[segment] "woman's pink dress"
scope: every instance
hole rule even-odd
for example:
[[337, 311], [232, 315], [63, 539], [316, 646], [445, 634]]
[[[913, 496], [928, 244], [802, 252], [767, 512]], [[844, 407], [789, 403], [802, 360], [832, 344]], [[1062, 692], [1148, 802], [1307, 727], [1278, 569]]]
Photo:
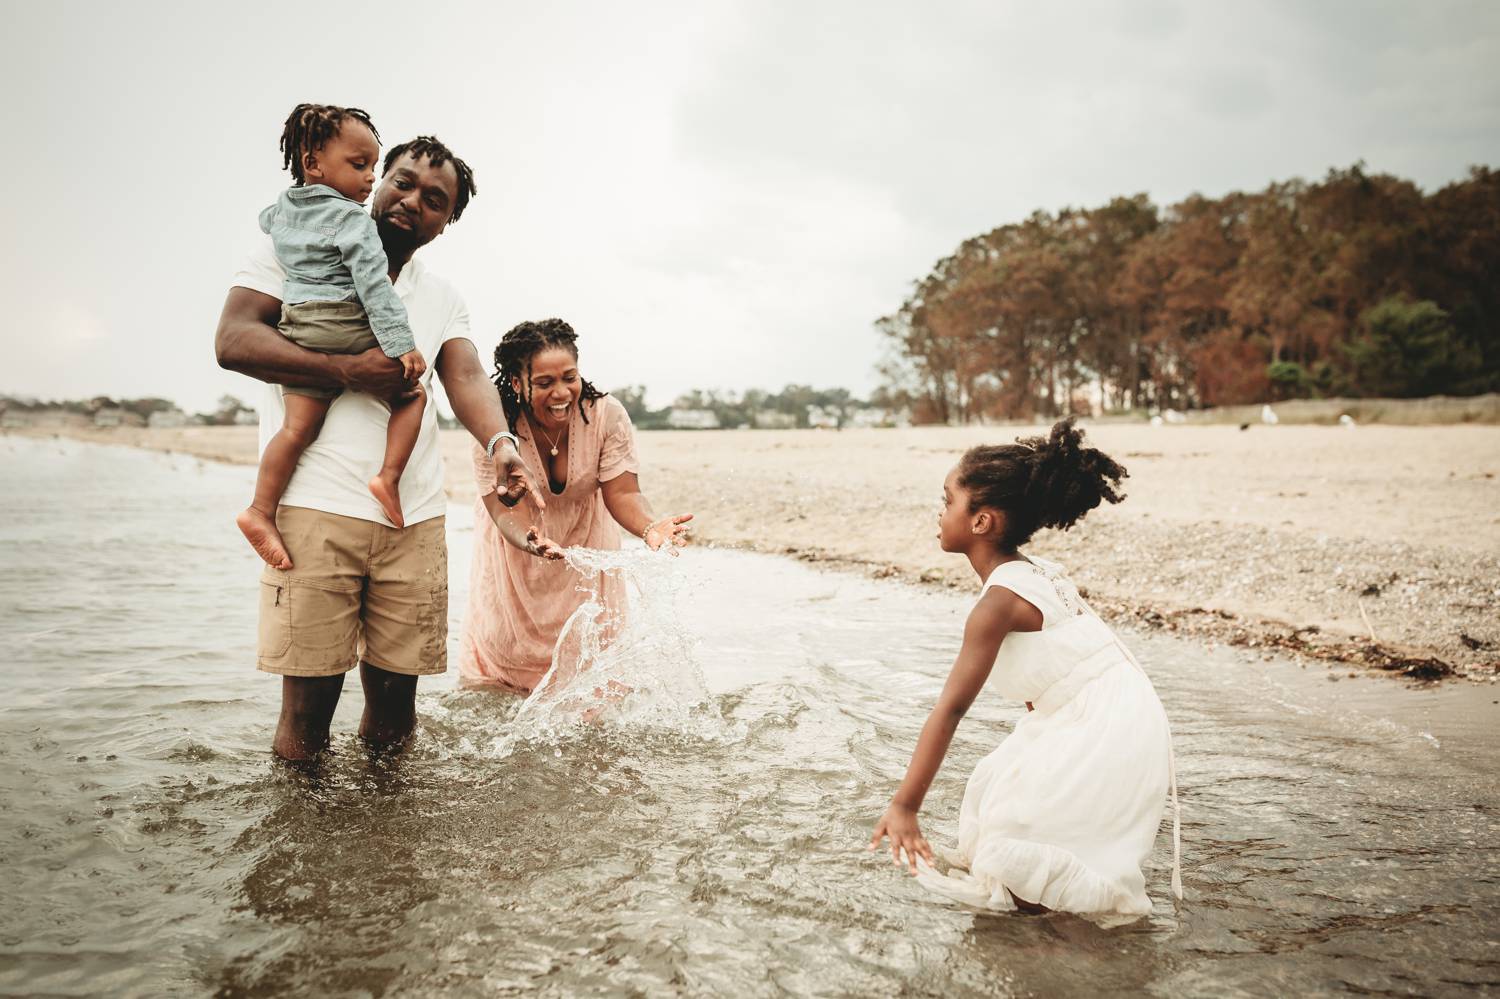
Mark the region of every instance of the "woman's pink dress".
[[[459, 660], [462, 682], [497, 685], [528, 694], [550, 666], [553, 650], [565, 622], [590, 593], [579, 587], [603, 585], [602, 602], [606, 608], [624, 606], [624, 583], [605, 572], [591, 585], [564, 562], [543, 560], [507, 544], [484, 506], [483, 497], [494, 490], [492, 464], [476, 444], [473, 466], [480, 497], [476, 502], [474, 546], [466, 617]], [[550, 491], [547, 467], [524, 421], [519, 428], [522, 457], [537, 488], [547, 490], [541, 532], [561, 546], [618, 550], [621, 532], [605, 506], [600, 483], [639, 469], [632, 423], [623, 406], [610, 395], [574, 408], [569, 433], [567, 482], [561, 494]], [[586, 424], [581, 416], [586, 406], [589, 418]], [[535, 509], [527, 500], [520, 509]]]

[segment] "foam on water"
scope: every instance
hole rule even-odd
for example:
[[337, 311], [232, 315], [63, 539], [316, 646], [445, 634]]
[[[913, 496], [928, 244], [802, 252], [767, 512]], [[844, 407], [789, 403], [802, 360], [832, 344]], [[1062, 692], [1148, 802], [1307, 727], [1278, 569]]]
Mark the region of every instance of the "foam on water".
[[698, 639], [678, 611], [678, 599], [693, 576], [672, 552], [641, 549], [609, 551], [574, 547], [564, 550], [565, 563], [579, 575], [578, 589], [586, 599], [568, 619], [554, 648], [551, 666], [530, 696], [521, 704], [506, 732], [494, 740], [492, 752], [504, 757], [523, 744], [557, 744], [586, 729], [599, 727], [718, 741], [740, 737], [739, 727], [729, 725], [708, 689], [696, 653]]

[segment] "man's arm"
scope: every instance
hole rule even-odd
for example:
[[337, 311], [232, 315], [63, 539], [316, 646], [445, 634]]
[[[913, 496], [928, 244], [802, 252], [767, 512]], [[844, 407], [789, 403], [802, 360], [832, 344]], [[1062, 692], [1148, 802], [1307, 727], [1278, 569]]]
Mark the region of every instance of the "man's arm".
[[[439, 351], [435, 368], [456, 418], [481, 445], [488, 445], [495, 434], [508, 428], [494, 383], [486, 376], [473, 343], [464, 337], [446, 340]], [[545, 498], [536, 490], [515, 446], [508, 439], [498, 442], [493, 454], [497, 490], [513, 501], [529, 491], [539, 507], [545, 507]]]
[[344, 387], [386, 398], [407, 388], [400, 363], [386, 357], [377, 347], [358, 355], [330, 355], [298, 347], [276, 330], [282, 303], [274, 297], [238, 285], [228, 290], [215, 337], [216, 358], [221, 367], [273, 384], [312, 387]]

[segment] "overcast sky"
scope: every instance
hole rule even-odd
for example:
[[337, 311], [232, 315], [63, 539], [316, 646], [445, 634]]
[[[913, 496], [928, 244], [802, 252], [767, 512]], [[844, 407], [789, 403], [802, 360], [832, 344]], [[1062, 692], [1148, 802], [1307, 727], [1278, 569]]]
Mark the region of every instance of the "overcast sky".
[[212, 330], [236, 264], [259, 236], [255, 216], [287, 183], [276, 144], [284, 117], [301, 100], [356, 105], [370, 111], [388, 144], [434, 132], [474, 166], [480, 191], [463, 219], [421, 253], [467, 297], [485, 364], [501, 334], [518, 320], [560, 315], [580, 331], [584, 374], [606, 388], [644, 382], [655, 406], [690, 388], [777, 388], [792, 381], [869, 391], [880, 346], [871, 322], [899, 306], [911, 283], [965, 238], [1030, 213], [1145, 191], [1163, 205], [1195, 191], [1213, 195], [1365, 160], [1369, 169], [1410, 177], [1429, 191], [1464, 175], [1471, 164], [1500, 165], [1500, 3], [881, 3], [761, 2], [452, 4], [368, 3], [363, 23], [338, 24], [328, 5], [35, 3], [6, 5], [0, 118], [11, 160], [3, 275], [8, 313], [0, 391], [46, 398], [163, 395], [199, 411], [227, 392], [258, 399], [254, 384], [215, 366]]

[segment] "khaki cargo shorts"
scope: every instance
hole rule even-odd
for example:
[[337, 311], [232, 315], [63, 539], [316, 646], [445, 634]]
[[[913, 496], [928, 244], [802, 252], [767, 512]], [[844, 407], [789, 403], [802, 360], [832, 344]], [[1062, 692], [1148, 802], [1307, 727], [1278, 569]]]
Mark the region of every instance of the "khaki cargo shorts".
[[409, 675], [437, 674], [447, 670], [447, 558], [444, 519], [438, 516], [400, 530], [370, 521], [303, 508], [282, 506], [275, 518], [294, 565], [288, 572], [266, 567], [261, 577], [257, 665], [260, 670], [286, 676], [321, 677], [344, 674], [361, 661], [392, 672]]
[[[357, 354], [380, 345], [371, 329], [366, 312], [357, 301], [313, 301], [283, 306], [278, 330], [291, 341], [310, 350], [330, 354]], [[343, 392], [342, 388], [316, 388], [300, 386], [283, 386], [284, 393], [324, 398], [334, 398]]]

